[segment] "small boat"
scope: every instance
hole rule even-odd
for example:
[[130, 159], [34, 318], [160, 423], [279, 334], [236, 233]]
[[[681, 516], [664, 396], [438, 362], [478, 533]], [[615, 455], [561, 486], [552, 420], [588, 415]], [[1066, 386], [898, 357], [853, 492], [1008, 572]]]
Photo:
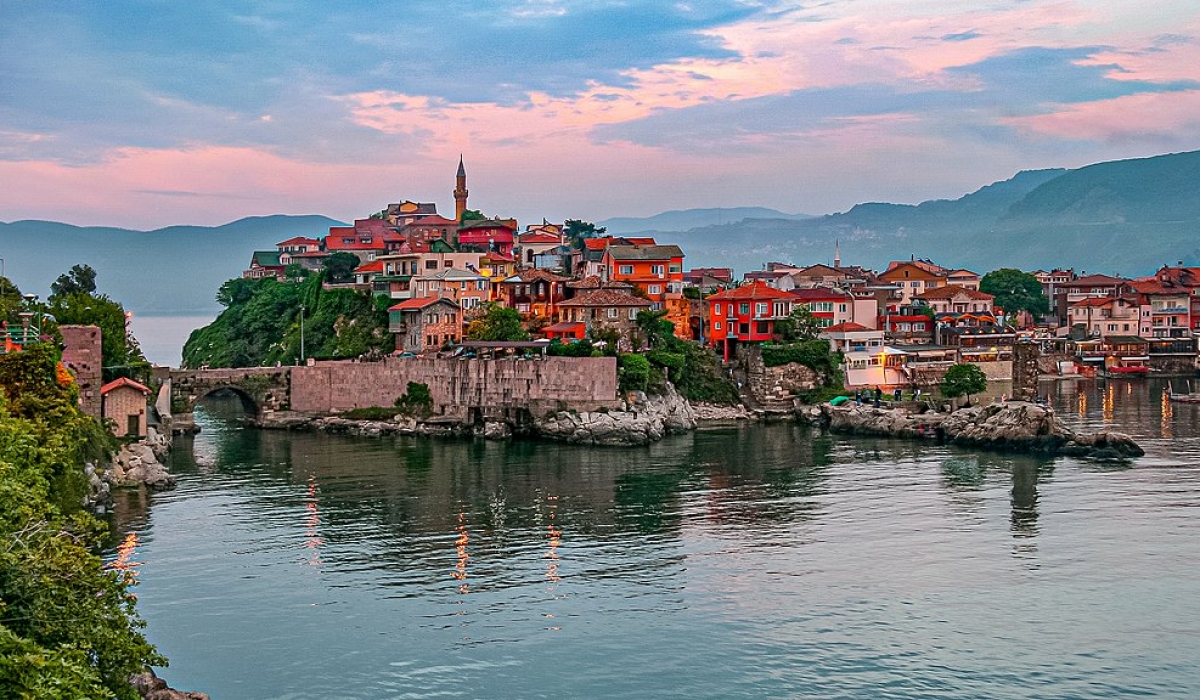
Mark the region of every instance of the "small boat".
[[1191, 383], [1189, 380], [1188, 385], [1189, 393], [1176, 393], [1173, 389], [1172, 385], [1168, 383], [1167, 395], [1170, 401], [1182, 403], [1193, 403], [1200, 404], [1200, 394], [1192, 390]]

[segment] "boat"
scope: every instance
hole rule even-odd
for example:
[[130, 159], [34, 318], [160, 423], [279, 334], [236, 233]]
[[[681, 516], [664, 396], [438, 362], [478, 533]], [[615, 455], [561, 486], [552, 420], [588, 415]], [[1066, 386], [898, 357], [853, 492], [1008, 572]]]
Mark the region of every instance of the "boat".
[[1168, 383], [1167, 396], [1170, 401], [1182, 403], [1193, 403], [1200, 404], [1200, 393], [1193, 391], [1190, 380], [1188, 383], [1188, 393], [1176, 393], [1170, 383]]

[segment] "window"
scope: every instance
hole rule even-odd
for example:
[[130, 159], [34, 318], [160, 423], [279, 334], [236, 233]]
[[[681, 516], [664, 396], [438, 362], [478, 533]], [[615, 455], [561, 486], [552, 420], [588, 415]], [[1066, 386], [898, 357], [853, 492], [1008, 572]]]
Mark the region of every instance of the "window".
[[722, 330], [722, 324], [720, 321], [717, 321], [713, 323], [714, 330]]
[[722, 315], [722, 305], [719, 303], [715, 304], [714, 305], [714, 315], [718, 316]]
[[682, 268], [681, 264], [677, 263], [670, 263], [669, 269], [671, 273], [682, 273]]
[[750, 303], [741, 303], [739, 306], [739, 314], [746, 315], [750, 313]]
[[660, 277], [664, 275], [664, 269], [665, 269], [663, 265], [652, 265], [651, 270], [652, 274]]
[[647, 294], [661, 294], [661, 285], [648, 285], [647, 290]]
[[613, 319], [617, 319], [619, 314], [618, 309], [614, 308], [609, 308], [607, 311], [608, 318]]
[[768, 304], [764, 302], [756, 303], [755, 316], [758, 317], [767, 316]]
[[911, 288], [918, 288], [919, 284], [917, 281], [911, 281], [910, 284]]
[[429, 270], [433, 270], [437, 269], [438, 265], [436, 260], [425, 260], [425, 269]]
[[839, 312], [844, 313], [848, 312], [847, 311], [847, 305], [843, 303], [839, 305]]
[[618, 269], [620, 275], [633, 275], [633, 265], [620, 265]]
[[636, 320], [638, 311], [637, 307], [631, 307], [628, 311], [628, 319], [632, 321], [632, 320]]
[[451, 260], [445, 260], [443, 263], [443, 267], [448, 268], [453, 267], [453, 261]]
[[914, 331], [926, 331], [926, 323], [922, 322], [914, 323], [912, 327]]

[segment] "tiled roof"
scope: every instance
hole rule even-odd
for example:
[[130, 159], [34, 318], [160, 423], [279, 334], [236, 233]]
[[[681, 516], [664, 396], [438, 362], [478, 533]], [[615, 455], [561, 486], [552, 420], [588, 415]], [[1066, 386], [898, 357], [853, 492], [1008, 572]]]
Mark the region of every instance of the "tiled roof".
[[801, 301], [836, 300], [844, 301], [848, 295], [844, 291], [829, 287], [811, 287], [809, 288], [799, 288], [791, 290], [789, 294], [794, 298]]
[[669, 260], [673, 258], [685, 256], [682, 250], [678, 245], [610, 245], [607, 249], [607, 254], [616, 260], [650, 260]]
[[599, 289], [582, 293], [569, 300], [560, 303], [559, 306], [580, 307], [611, 307], [615, 306], [628, 307], [644, 307], [648, 308], [652, 305], [648, 300], [613, 290], [607, 289]]
[[533, 232], [529, 233], [524, 233], [519, 236], [519, 242], [524, 245], [531, 245], [552, 244], [556, 245], [560, 243], [560, 237], [551, 234], [539, 232]]
[[361, 265], [354, 270], [355, 273], [383, 273], [383, 260], [375, 260]]
[[567, 282], [570, 278], [555, 274], [543, 269], [528, 269], [502, 280], [503, 283], [511, 283], [516, 284], [529, 283], [537, 281], [556, 282]]
[[604, 281], [597, 275], [592, 275], [579, 280], [567, 282], [566, 287], [574, 289], [597, 289], [601, 288], [618, 289], [632, 289], [633, 285], [620, 281]]
[[435, 303], [441, 302], [445, 302], [457, 308], [457, 304], [450, 300], [440, 297], [419, 297], [417, 298], [409, 299], [389, 307], [388, 311], [404, 311], [421, 310]]
[[855, 322], [845, 322], [829, 326], [821, 330], [821, 333], [838, 333], [851, 332], [869, 331], [873, 330]]
[[712, 301], [743, 300], [794, 300], [792, 293], [773, 288], [761, 282], [755, 282], [751, 284], [720, 292], [709, 296], [705, 300]]
[[586, 326], [581, 322], [560, 322], [541, 328], [542, 332], [569, 332], [578, 330]]
[[985, 300], [990, 301], [994, 299], [994, 296], [986, 293], [956, 285], [945, 285], [914, 296], [915, 299], [931, 300], [932, 299], [950, 299], [962, 295], [974, 300]]
[[1081, 287], [1088, 286], [1114, 286], [1128, 282], [1124, 279], [1100, 274], [1095, 274], [1077, 278], [1068, 282], [1064, 285], [1073, 287], [1077, 286]]
[[281, 254], [279, 250], [273, 251], [255, 251], [252, 256], [251, 266], [256, 265], [263, 267], [281, 267], [282, 265], [280, 258]]
[[303, 245], [319, 245], [320, 241], [316, 239], [300, 236], [296, 236], [276, 244], [277, 247], [281, 247]]
[[101, 394], [103, 395], [123, 386], [128, 386], [141, 392], [148, 395], [151, 392], [149, 388], [135, 381], [128, 378], [122, 377], [103, 385], [100, 390]]

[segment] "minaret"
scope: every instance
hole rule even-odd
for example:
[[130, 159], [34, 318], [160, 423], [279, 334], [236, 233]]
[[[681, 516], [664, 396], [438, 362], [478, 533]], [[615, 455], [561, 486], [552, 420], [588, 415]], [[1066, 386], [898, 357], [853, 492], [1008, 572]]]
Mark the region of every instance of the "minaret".
[[461, 153], [456, 178], [456, 186], [453, 194], [456, 202], [456, 220], [461, 221], [463, 214], [467, 208], [467, 203], [468, 191], [466, 185], [466, 175]]
[[841, 268], [841, 263], [840, 254], [839, 241], [835, 239], [835, 253], [833, 261], [833, 268]]

